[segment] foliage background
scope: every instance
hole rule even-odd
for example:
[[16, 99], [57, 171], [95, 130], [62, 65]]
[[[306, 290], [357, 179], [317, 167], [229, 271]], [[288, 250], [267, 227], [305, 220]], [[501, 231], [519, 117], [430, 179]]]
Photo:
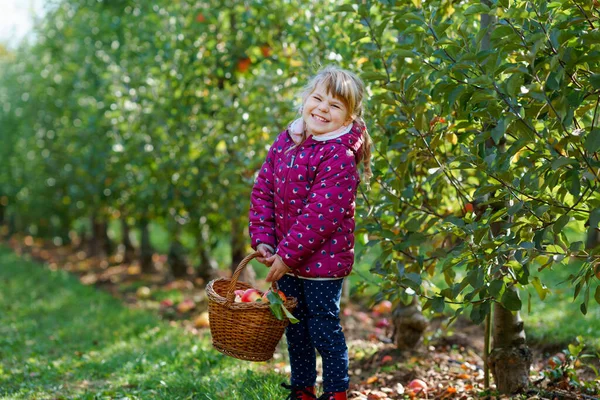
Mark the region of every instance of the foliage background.
[[358, 239], [367, 252], [376, 249], [370, 273], [383, 277], [377, 299], [408, 300], [416, 293], [433, 312], [464, 313], [480, 323], [496, 301], [513, 311], [523, 309], [522, 301], [509, 287], [525, 288], [543, 301], [550, 291], [547, 286], [563, 280], [571, 286], [581, 312], [586, 314], [595, 300], [600, 303], [598, 247], [598, 225], [600, 220], [598, 107], [600, 96], [600, 25], [598, 9], [591, 2], [498, 0], [486, 2], [420, 1], [311, 2], [301, 5], [288, 1], [207, 2], [56, 0], [37, 30], [38, 42], [4, 55], [0, 64], [0, 215], [12, 230], [52, 238], [58, 245], [71, 241], [73, 228], [90, 232], [89, 218], [134, 223], [147, 219], [164, 228], [170, 242], [183, 236], [187, 254], [196, 263], [203, 251], [218, 252], [224, 241], [245, 241], [246, 212], [253, 177], [275, 135], [296, 116], [297, 92], [320, 65], [335, 63], [359, 73], [369, 87], [367, 122], [375, 143], [372, 182], [361, 189]]

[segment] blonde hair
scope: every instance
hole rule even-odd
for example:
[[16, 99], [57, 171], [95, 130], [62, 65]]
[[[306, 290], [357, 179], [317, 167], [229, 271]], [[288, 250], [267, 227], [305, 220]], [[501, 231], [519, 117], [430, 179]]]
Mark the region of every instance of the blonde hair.
[[[368, 182], [372, 176], [372, 172], [370, 166], [372, 141], [363, 119], [364, 109], [363, 100], [365, 89], [364, 83], [358, 76], [347, 70], [334, 66], [327, 66], [319, 71], [308, 83], [301, 92], [302, 104], [300, 111], [308, 98], [320, 83], [327, 92], [327, 93], [343, 102], [353, 120], [358, 120], [364, 126], [363, 135], [363, 147], [359, 161], [363, 163], [363, 178]], [[306, 138], [306, 132], [302, 132], [302, 143]]]

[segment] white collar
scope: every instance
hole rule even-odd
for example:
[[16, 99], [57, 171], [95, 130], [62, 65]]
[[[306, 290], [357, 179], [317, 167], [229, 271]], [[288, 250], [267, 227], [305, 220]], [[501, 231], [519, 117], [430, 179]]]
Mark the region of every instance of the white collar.
[[[317, 141], [325, 141], [338, 138], [346, 134], [351, 131], [352, 127], [352, 123], [348, 124], [350, 125], [343, 126], [334, 131], [323, 134], [317, 135], [312, 135], [312, 138]], [[304, 130], [304, 120], [300, 117], [292, 122], [289, 126], [288, 130], [294, 142], [299, 143], [302, 137], [302, 134]]]

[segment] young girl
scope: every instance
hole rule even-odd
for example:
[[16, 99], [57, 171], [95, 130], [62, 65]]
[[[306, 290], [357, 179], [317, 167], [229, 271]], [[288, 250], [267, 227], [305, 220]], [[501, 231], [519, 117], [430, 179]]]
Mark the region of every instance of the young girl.
[[291, 368], [291, 385], [282, 384], [292, 392], [288, 399], [315, 399], [316, 365], [316, 348], [323, 359], [323, 395], [318, 399], [333, 400], [345, 399], [349, 384], [347, 348], [339, 319], [341, 290], [343, 278], [350, 274], [354, 260], [355, 201], [359, 179], [357, 165], [362, 162], [366, 179], [370, 178], [370, 138], [362, 119], [364, 86], [361, 80], [351, 72], [335, 67], [325, 67], [309, 82], [302, 94], [301, 117], [291, 123], [287, 129], [279, 134], [269, 151], [252, 189], [249, 228], [253, 248], [263, 255], [257, 259], [269, 267], [267, 282], [278, 281], [280, 289], [287, 295], [298, 298], [298, 305], [294, 313], [301, 322], [289, 325], [286, 331]]

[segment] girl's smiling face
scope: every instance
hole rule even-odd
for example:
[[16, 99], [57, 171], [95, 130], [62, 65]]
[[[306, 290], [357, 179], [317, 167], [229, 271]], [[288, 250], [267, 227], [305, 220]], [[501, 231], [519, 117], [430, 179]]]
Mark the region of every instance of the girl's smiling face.
[[313, 91], [306, 99], [303, 105], [302, 113], [302, 117], [305, 123], [307, 134], [314, 135], [319, 135], [335, 131], [343, 126], [347, 125], [352, 121], [352, 117], [348, 111], [347, 107], [342, 100], [331, 95], [320, 82]]

